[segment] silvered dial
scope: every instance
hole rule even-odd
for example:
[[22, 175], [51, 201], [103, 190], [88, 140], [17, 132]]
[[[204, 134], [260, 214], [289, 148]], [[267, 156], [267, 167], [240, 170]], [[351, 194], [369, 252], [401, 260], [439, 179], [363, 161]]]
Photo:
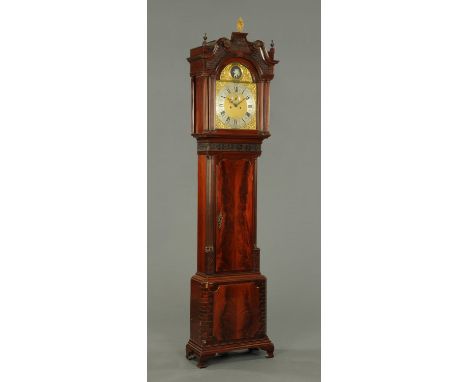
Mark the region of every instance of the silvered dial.
[[216, 103], [216, 114], [221, 121], [229, 128], [238, 129], [243, 129], [250, 128], [249, 126], [255, 116], [255, 98], [248, 86], [241, 83], [232, 83], [226, 82], [222, 88], [217, 92]]

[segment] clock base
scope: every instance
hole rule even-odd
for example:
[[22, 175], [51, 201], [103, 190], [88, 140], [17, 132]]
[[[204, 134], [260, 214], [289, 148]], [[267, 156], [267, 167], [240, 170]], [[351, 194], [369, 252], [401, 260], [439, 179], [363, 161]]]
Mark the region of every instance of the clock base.
[[208, 359], [216, 356], [217, 355], [224, 355], [230, 351], [241, 350], [263, 350], [267, 352], [266, 358], [274, 358], [274, 345], [267, 336], [260, 339], [244, 340], [238, 341], [228, 344], [218, 345], [214, 344], [205, 346], [198, 344], [191, 340], [189, 340], [186, 346], [186, 358], [190, 360], [198, 357], [197, 367], [202, 368], [206, 368]]

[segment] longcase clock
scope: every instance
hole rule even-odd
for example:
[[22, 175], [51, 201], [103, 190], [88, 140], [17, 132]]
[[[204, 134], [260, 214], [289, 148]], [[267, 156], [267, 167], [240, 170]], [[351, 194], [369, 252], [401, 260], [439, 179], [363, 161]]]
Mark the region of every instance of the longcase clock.
[[198, 218], [197, 273], [191, 278], [190, 338], [186, 346], [187, 359], [198, 358], [198, 368], [206, 367], [208, 358], [235, 350], [245, 349], [266, 351], [268, 359], [273, 357], [274, 346], [266, 334], [266, 277], [260, 273], [260, 250], [257, 245], [256, 235], [257, 175], [257, 160], [261, 153], [261, 144], [269, 135], [269, 92], [275, 64], [273, 42], [268, 52], [262, 41], [248, 42], [246, 33], [242, 32], [242, 22], [240, 18], [237, 32], [233, 32], [230, 39], [222, 38], [208, 42], [205, 35], [202, 46], [191, 49], [189, 58], [192, 87], [192, 135], [197, 139], [198, 175]]

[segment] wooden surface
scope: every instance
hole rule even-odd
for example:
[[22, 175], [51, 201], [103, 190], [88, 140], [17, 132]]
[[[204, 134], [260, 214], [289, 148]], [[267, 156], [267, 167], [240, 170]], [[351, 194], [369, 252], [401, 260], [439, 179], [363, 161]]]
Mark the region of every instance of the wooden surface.
[[252, 271], [253, 265], [252, 257], [253, 243], [253, 213], [254, 161], [247, 158], [220, 157], [216, 162], [216, 240], [216, 272]]
[[230, 341], [234, 340], [255, 338], [258, 333], [260, 325], [260, 301], [259, 288], [253, 281], [241, 284], [220, 285], [214, 293], [213, 313], [213, 336], [219, 341]]
[[197, 274], [192, 277], [191, 284], [191, 332], [190, 339], [186, 347], [187, 358], [190, 359], [196, 356], [199, 360], [198, 367], [205, 367], [208, 358], [229, 351], [243, 349], [261, 349], [267, 352], [267, 358], [273, 357], [274, 346], [266, 334], [266, 277], [260, 274], [242, 273], [235, 273], [228, 275], [211, 275]]

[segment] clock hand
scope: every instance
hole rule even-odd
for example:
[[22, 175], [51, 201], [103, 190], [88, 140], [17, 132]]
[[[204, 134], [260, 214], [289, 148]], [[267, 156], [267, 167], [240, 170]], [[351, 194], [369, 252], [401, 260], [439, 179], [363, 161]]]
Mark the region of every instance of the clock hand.
[[243, 98], [243, 99], [235, 104], [236, 107], [240, 104], [245, 100], [247, 99], [245, 98]]
[[235, 103], [228, 97], [226, 99], [233, 105], [236, 107], [237, 107]]

